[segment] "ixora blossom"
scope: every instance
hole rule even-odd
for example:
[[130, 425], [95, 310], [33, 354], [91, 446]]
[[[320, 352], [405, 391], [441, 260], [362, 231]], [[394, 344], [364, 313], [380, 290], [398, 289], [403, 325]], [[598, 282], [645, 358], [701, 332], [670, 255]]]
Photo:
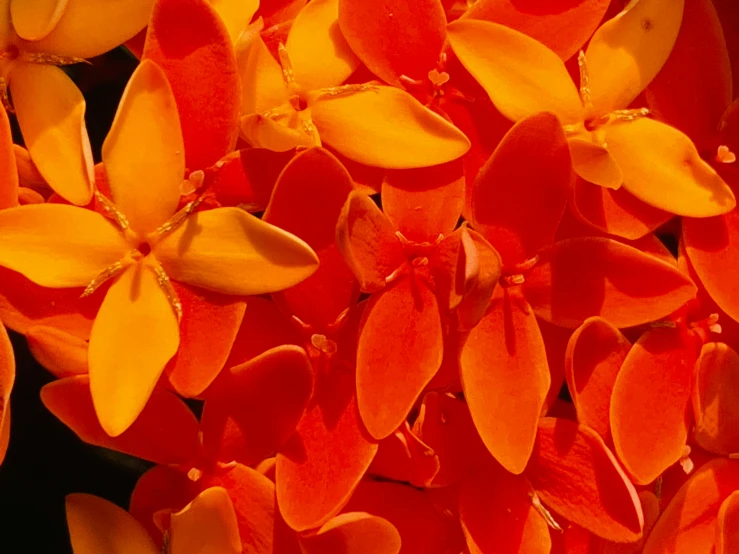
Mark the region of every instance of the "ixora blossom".
[[92, 395], [103, 429], [116, 436], [129, 427], [143, 408], [166, 364], [178, 349], [181, 306], [169, 278], [221, 293], [239, 295], [260, 294], [290, 287], [310, 275], [319, 265], [315, 254], [303, 241], [236, 208], [224, 208], [196, 213], [197, 201], [177, 211], [184, 172], [184, 150], [175, 101], [165, 76], [156, 64], [147, 60], [138, 67], [128, 85], [103, 148], [103, 158], [114, 202], [96, 194], [112, 221], [98, 213], [69, 205], [49, 204], [12, 208], [0, 212], [0, 226], [3, 238], [0, 250], [0, 264], [19, 272], [40, 285], [50, 287], [86, 287], [86, 295], [111, 282], [92, 328], [88, 356]]

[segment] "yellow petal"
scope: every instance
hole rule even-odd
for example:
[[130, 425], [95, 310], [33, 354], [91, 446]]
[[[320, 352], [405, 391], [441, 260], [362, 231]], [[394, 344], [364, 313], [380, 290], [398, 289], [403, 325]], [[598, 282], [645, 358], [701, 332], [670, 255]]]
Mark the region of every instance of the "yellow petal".
[[179, 325], [174, 310], [157, 281], [157, 277], [151, 266], [144, 261], [133, 265], [127, 269], [109, 289], [93, 324], [90, 337], [88, 360], [89, 364], [90, 386], [94, 406], [102, 427], [111, 436], [117, 436], [124, 432], [135, 420], [143, 409], [166, 364], [176, 352], [179, 345]]
[[58, 288], [86, 286], [104, 270], [120, 260], [129, 248], [123, 236], [113, 224], [96, 212], [63, 204], [36, 204], [0, 210], [0, 226], [2, 237], [0, 241], [0, 265], [21, 273], [37, 284], [48, 287]]
[[606, 148], [598, 145], [586, 138], [570, 138], [568, 141], [573, 167], [577, 174], [588, 182], [615, 190], [620, 188], [623, 182], [623, 175], [619, 167]]
[[275, 292], [295, 285], [314, 273], [318, 266], [318, 258], [311, 248], [300, 239], [237, 208], [221, 208], [196, 213], [189, 217], [185, 223], [155, 246], [155, 255], [172, 279], [225, 294], [254, 295]]
[[259, 7], [259, 0], [208, 0], [219, 15], [221, 19], [224, 23], [234, 44], [241, 34], [248, 26], [252, 18]]
[[581, 120], [583, 112], [578, 92], [561, 59], [544, 45], [522, 33], [495, 23], [468, 19], [455, 21], [448, 26], [448, 36], [452, 49], [461, 62], [484, 89], [500, 112], [509, 119], [516, 121], [543, 111], [553, 112], [567, 125]]
[[681, 24], [685, 0], [633, 0], [625, 10], [601, 26], [594, 34], [586, 51], [586, 58], [590, 79], [591, 98], [597, 111], [605, 112], [625, 108], [642, 92], [660, 70], [669, 56], [676, 40]]
[[193, 501], [180, 511], [171, 515], [170, 542], [170, 553], [175, 554], [238, 554], [242, 552], [242, 545], [233, 504], [226, 490], [221, 487], [211, 487], [200, 493]]
[[66, 496], [66, 513], [72, 547], [74, 554], [157, 554], [160, 552], [143, 526], [127, 512], [109, 501], [87, 494], [76, 493]]
[[441, 117], [427, 109], [408, 93], [397, 88], [386, 86], [372, 86], [369, 90], [334, 95], [318, 90], [308, 94], [308, 104], [312, 112], [313, 121], [323, 142], [331, 146], [347, 157], [360, 163], [391, 169], [407, 169], [437, 165], [459, 158], [469, 150], [470, 142], [461, 131]]
[[180, 197], [180, 185], [184, 177], [185, 167], [184, 147], [177, 108], [171, 88], [163, 71], [152, 61], [144, 60], [137, 68], [126, 87], [110, 131], [102, 147], [102, 156], [114, 202], [127, 217], [132, 229], [145, 233], [154, 229], [169, 219], [176, 210]]
[[303, 8], [295, 19], [289, 33], [286, 46], [293, 68], [294, 75], [297, 82], [304, 90], [311, 90], [338, 85], [344, 82], [359, 65], [359, 61], [350, 48], [339, 28], [338, 21], [338, 0], [313, 0]]
[[630, 122], [619, 122], [608, 124], [605, 131], [608, 150], [623, 172], [623, 188], [646, 203], [674, 214], [691, 217], [708, 217], [727, 213], [735, 207], [736, 201], [731, 189], [711, 167], [701, 159], [695, 147], [688, 137], [676, 129], [660, 122], [646, 118]]
[[288, 96], [281, 68], [268, 49], [261, 37], [257, 35], [250, 45], [248, 54], [245, 58], [245, 62], [239, 66], [242, 83], [242, 114], [264, 113], [287, 102]]
[[93, 162], [84, 119], [85, 101], [81, 93], [67, 75], [59, 68], [49, 65], [25, 63], [15, 64], [10, 74], [10, 86], [18, 121], [27, 148], [40, 173], [54, 190], [71, 203], [82, 205], [88, 204], [92, 198]]
[[[67, 5], [58, 22], [47, 36], [41, 40], [22, 42], [22, 49], [59, 55], [87, 58], [97, 56], [114, 48], [131, 38], [145, 27], [150, 16], [154, 0], [79, 0], [68, 0]], [[35, 4], [37, 0], [18, 0], [22, 3]]]
[[13, 27], [21, 38], [28, 40], [39, 40], [48, 35], [59, 21], [67, 5], [67, 0], [35, 0], [31, 2], [24, 0], [11, 0], [10, 11]]

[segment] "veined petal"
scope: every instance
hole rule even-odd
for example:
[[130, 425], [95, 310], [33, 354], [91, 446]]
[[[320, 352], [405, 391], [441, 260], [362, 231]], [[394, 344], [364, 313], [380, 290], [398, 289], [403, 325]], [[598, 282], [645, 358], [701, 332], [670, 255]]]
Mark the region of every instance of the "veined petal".
[[361, 63], [347, 43], [339, 27], [339, 0], [313, 0], [303, 8], [295, 19], [289, 33], [286, 46], [293, 68], [294, 75], [297, 82], [304, 90], [311, 90], [338, 85], [344, 82]]
[[10, 0], [10, 15], [12, 19], [13, 28], [22, 39], [34, 41], [42, 39], [50, 33], [58, 22], [67, 6], [68, 0], [42, 0], [30, 3], [22, 0]]
[[350, 159], [360, 163], [391, 169], [407, 169], [437, 165], [457, 159], [469, 150], [470, 142], [462, 132], [440, 116], [426, 108], [412, 96], [404, 91], [393, 87], [369, 85], [370, 89], [336, 95], [320, 90], [311, 91], [308, 95], [308, 104], [312, 111], [313, 120], [322, 140]]
[[615, 457], [605, 445], [602, 439], [589, 427], [563, 419], [543, 418], [540, 424], [536, 443], [527, 472], [533, 486], [546, 504], [571, 521], [606, 539], [621, 542], [636, 541], [640, 536], [645, 522], [636, 491], [619, 465]]
[[596, 185], [615, 190], [619, 189], [623, 183], [623, 174], [620, 168], [607, 149], [586, 138], [570, 138], [568, 142], [572, 159], [573, 168], [581, 178]]
[[179, 325], [173, 308], [160, 286], [155, 270], [147, 262], [139, 262], [126, 269], [108, 290], [94, 323], [90, 337], [89, 360], [90, 387], [96, 413], [105, 432], [114, 438], [131, 426], [144, 408], [166, 364], [176, 352], [179, 345]]
[[718, 514], [716, 534], [716, 554], [728, 554], [735, 552], [739, 549], [739, 491], [735, 491], [724, 500], [721, 505]]
[[98, 554], [104, 552], [110, 554], [128, 554], [132, 552], [139, 554], [158, 554], [159, 550], [143, 526], [127, 512], [109, 501], [87, 494], [76, 493], [66, 496], [66, 513], [73, 554]]
[[651, 81], [660, 70], [668, 58], [676, 41], [682, 20], [685, 0], [638, 0], [629, 3], [625, 10], [599, 27], [591, 39], [585, 54], [589, 71], [591, 98], [597, 111], [606, 112], [627, 107]]
[[[185, 151], [185, 164], [191, 170], [204, 169], [214, 164], [234, 147], [238, 133], [241, 98], [241, 82], [232, 42], [216, 11], [219, 7], [234, 11], [238, 8], [247, 18], [250, 6], [243, 0], [219, 0], [212, 8], [206, 0], [159, 0], [156, 4], [149, 25], [142, 59], [150, 59], [160, 66], [171, 86], [179, 115]], [[259, 0], [251, 0], [252, 7], [255, 11]], [[162, 113], [160, 117], [165, 118], [170, 115]]]
[[242, 96], [241, 113], [245, 115], [254, 114], [262, 114], [288, 101], [288, 95], [283, 76], [281, 67], [269, 51], [261, 36], [257, 36], [252, 43], [240, 69], [242, 84]]
[[21, 273], [37, 284], [48, 287], [58, 288], [87, 286], [103, 271], [121, 260], [129, 248], [123, 236], [113, 224], [98, 213], [73, 206], [61, 204], [40, 204], [0, 210], [0, 225], [3, 235], [0, 245], [0, 265]]
[[10, 73], [10, 86], [16, 112], [25, 143], [33, 160], [42, 176], [57, 193], [74, 204], [85, 205], [92, 199], [93, 176], [93, 160], [84, 119], [85, 101], [81, 93], [69, 77], [60, 69], [54, 66], [28, 63], [16, 63]]
[[170, 541], [170, 551], [174, 554], [240, 554], [242, 550], [242, 545], [233, 504], [226, 490], [221, 487], [212, 487], [203, 491], [189, 504], [178, 512], [171, 514]]
[[605, 131], [609, 152], [623, 173], [623, 188], [646, 203], [674, 214], [692, 217], [707, 217], [727, 213], [736, 206], [736, 200], [732, 191], [716, 172], [703, 160], [688, 137], [674, 128], [649, 118], [643, 118], [630, 122], [617, 122], [608, 124]]
[[435, 295], [420, 277], [412, 275], [402, 278], [392, 286], [371, 299], [365, 311], [359, 337], [357, 356], [357, 398], [360, 413], [369, 433], [377, 439], [385, 438], [400, 426], [423, 389], [437, 372], [442, 362], [443, 348], [443, 336], [438, 304]]
[[16, 368], [13, 348], [6, 330], [4, 326], [0, 322], [0, 465], [6, 454], [10, 430], [10, 398], [15, 379], [15, 372]]
[[401, 537], [397, 530], [391, 523], [384, 519], [364, 512], [352, 512], [339, 515], [320, 527], [315, 534], [304, 537], [300, 540], [302, 550], [307, 554], [398, 554], [401, 549]]
[[235, 43], [241, 34], [247, 27], [254, 16], [260, 5], [259, 0], [208, 0], [216, 11], [225, 25], [232, 42]]
[[516, 121], [543, 111], [553, 112], [565, 125], [581, 121], [583, 116], [583, 108], [576, 88], [561, 59], [544, 45], [522, 33], [495, 23], [470, 19], [452, 22], [448, 27], [448, 38], [454, 52], [464, 66], [484, 89], [500, 112], [509, 119]]
[[87, 58], [100, 55], [118, 46], [134, 36], [145, 27], [151, 13], [154, 0], [107, 0], [103, 4], [97, 0], [68, 0], [67, 5], [58, 22], [50, 33], [40, 40], [23, 41], [21, 49], [64, 56]]
[[368, 68], [376, 75], [391, 84], [398, 85], [402, 75], [421, 80], [428, 80], [428, 72], [437, 67], [446, 36], [446, 18], [441, 0], [383, 0], [372, 2], [365, 2], [361, 0], [339, 0], [339, 25], [350, 46]]
[[[6, 111], [3, 107], [0, 112], [0, 209], [18, 206], [19, 182], [19, 169], [16, 160], [16, 149], [13, 143], [12, 133], [8, 116]], [[28, 155], [24, 148], [20, 150], [28, 157]], [[29, 158], [28, 165], [33, 165]]]
[[88, 342], [78, 336], [54, 327], [41, 325], [33, 325], [27, 329], [26, 334], [29, 349], [36, 360], [55, 376], [59, 379], [76, 375], [83, 375], [88, 373]]
[[318, 264], [317, 256], [306, 243], [289, 233], [258, 219], [238, 208], [220, 208], [212, 210], [198, 212], [188, 217], [187, 221], [157, 244], [154, 249], [157, 258], [171, 278], [185, 283], [226, 294], [254, 295], [277, 291], [296, 285], [316, 271]]
[[550, 378], [544, 345], [534, 314], [518, 290], [498, 287], [487, 314], [471, 332], [465, 344], [460, 358], [462, 383], [473, 420], [483, 441], [494, 457], [509, 471], [519, 475], [525, 468], [534, 445], [538, 422], [550, 383]]
[[114, 203], [126, 216], [132, 228], [141, 233], [151, 232], [165, 222], [174, 214], [180, 199], [180, 186], [185, 174], [184, 147], [177, 106], [166, 76], [160, 67], [150, 60], [144, 60], [137, 68], [126, 87], [113, 123], [102, 147], [102, 156]]

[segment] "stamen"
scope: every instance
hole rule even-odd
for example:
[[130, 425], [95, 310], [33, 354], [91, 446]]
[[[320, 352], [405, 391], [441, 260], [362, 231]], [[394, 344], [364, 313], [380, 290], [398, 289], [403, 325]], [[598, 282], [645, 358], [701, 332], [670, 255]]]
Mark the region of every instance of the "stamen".
[[129, 227], [129, 223], [125, 215], [106, 197], [97, 190], [94, 194], [95, 198], [105, 211], [105, 215], [116, 223], [121, 230], [127, 230]]
[[180, 191], [181, 195], [188, 195], [193, 193], [203, 185], [205, 178], [205, 172], [202, 170], [196, 170], [191, 173], [188, 178], [183, 180], [180, 185]]
[[16, 113], [11, 103], [8, 93], [8, 84], [5, 78], [0, 77], [0, 99], [5, 109], [9, 113]]
[[310, 339], [311, 345], [324, 354], [331, 355], [336, 353], [338, 349], [336, 342], [327, 338], [324, 334], [313, 334]]
[[544, 507], [535, 491], [529, 494], [530, 499], [535, 509], [540, 513], [547, 523], [551, 528], [560, 532], [563, 532], [563, 530], [553, 517], [549, 511]]
[[168, 220], [156, 229], [155, 233], [159, 236], [161, 236], [177, 229], [197, 208], [204, 200], [206, 198], [202, 195], [201, 197], [188, 203]]
[[412, 259], [411, 263], [415, 268], [427, 266], [429, 263], [428, 257], [417, 257]]
[[646, 117], [650, 114], [650, 110], [647, 108], [640, 108], [638, 109], [630, 109], [616, 110], [609, 113], [614, 118], [619, 121], [628, 122]]
[[525, 278], [523, 274], [515, 274], [513, 275], [500, 276], [502, 277], [500, 278], [502, 286], [508, 286], [521, 285], [525, 283]]
[[307, 117], [302, 119], [303, 132], [310, 138], [314, 145], [318, 147], [322, 146], [322, 142], [319, 134], [311, 118]]
[[278, 47], [278, 55], [282, 70], [283, 80], [288, 87], [297, 83], [294, 76], [293, 67], [286, 48], [284, 44], [281, 42]]
[[194, 467], [187, 472], [187, 476], [191, 481], [195, 482], [199, 481], [202, 477], [203, 475], [203, 471], [198, 468]]
[[335, 97], [347, 95], [370, 90], [376, 91], [380, 89], [378, 85], [364, 84], [349, 84], [339, 86], [320, 89], [319, 93], [321, 98], [328, 96], [329, 97]]
[[663, 476], [660, 475], [655, 481], [655, 485], [654, 492], [655, 496], [659, 499], [661, 499], [662, 495], [663, 480]]
[[717, 150], [717, 153], [715, 158], [715, 162], [728, 164], [736, 162], [737, 156], [725, 145], [720, 145]]
[[154, 268], [157, 278], [157, 282], [164, 293], [172, 308], [179, 322], [181, 321], [183, 312], [182, 305], [174, 289], [168, 276], [162, 267], [157, 263]]
[[411, 90], [416, 90], [422, 88], [424, 84], [424, 82], [420, 80], [414, 79], [406, 75], [401, 75], [399, 78], [400, 83], [406, 90], [410, 89]]
[[592, 109], [593, 105], [590, 87], [589, 76], [589, 72], [584, 51], [580, 50], [578, 57], [578, 63], [580, 78], [580, 96], [582, 104], [585, 108]]
[[432, 84], [436, 87], [440, 87], [447, 83], [450, 79], [449, 73], [444, 72], [440, 72], [436, 69], [433, 69], [428, 72], [428, 77]]
[[80, 63], [85, 63], [89, 65], [93, 65], [86, 58], [67, 56], [61, 56], [53, 54], [38, 52], [23, 52], [17, 57], [21, 61], [38, 64], [62, 66]]
[[99, 275], [94, 278], [90, 284], [86, 287], [81, 296], [83, 298], [90, 296], [105, 283], [119, 274], [128, 264], [124, 264], [121, 260], [102, 271]]
[[694, 462], [690, 459], [691, 448], [687, 444], [684, 448], [683, 455], [679, 462], [684, 472], [688, 475], [693, 472], [694, 467]]

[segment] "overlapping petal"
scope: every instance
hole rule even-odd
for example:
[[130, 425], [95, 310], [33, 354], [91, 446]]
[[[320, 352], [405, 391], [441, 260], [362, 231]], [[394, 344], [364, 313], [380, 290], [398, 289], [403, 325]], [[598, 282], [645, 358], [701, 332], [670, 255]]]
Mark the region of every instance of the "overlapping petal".
[[180, 511], [172, 514], [170, 521], [170, 536], [169, 549], [174, 554], [203, 554], [207, 553], [220, 554], [240, 554], [242, 550], [242, 545], [233, 504], [226, 490], [220, 487], [211, 487], [199, 494], [193, 501]]
[[735, 491], [724, 500], [720, 506], [717, 523], [716, 536], [716, 554], [728, 554], [735, 551], [739, 548], [739, 533], [737, 533], [739, 522], [739, 491]]
[[15, 0], [10, 0], [10, 11], [13, 27], [20, 37], [26, 40], [39, 40], [48, 35], [59, 21], [67, 6], [69, 0], [43, 0], [31, 3]]
[[301, 546], [304, 554], [398, 554], [401, 550], [401, 536], [392, 524], [383, 518], [360, 512], [352, 512], [339, 515], [322, 526], [313, 534], [301, 538]]
[[88, 342], [80, 337], [57, 328], [43, 325], [33, 325], [27, 329], [26, 334], [29, 349], [36, 360], [59, 379], [76, 375], [82, 375], [88, 373]]
[[0, 168], [2, 172], [0, 175], [0, 209], [17, 206], [18, 205], [19, 171], [18, 169], [10, 124], [6, 110], [2, 109], [0, 112]]

